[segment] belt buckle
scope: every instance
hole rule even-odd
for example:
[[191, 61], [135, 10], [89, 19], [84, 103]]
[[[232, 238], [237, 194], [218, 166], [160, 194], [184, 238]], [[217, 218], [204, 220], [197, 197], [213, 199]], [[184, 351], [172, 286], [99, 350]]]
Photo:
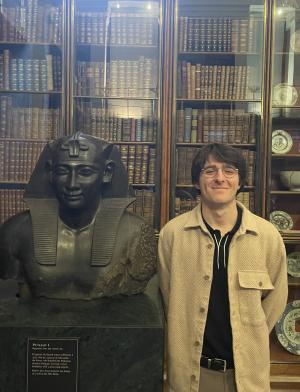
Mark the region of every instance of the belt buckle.
[[226, 360], [221, 359], [219, 358], [215, 358], [215, 360], [220, 361], [223, 365], [223, 369], [219, 370], [220, 372], [225, 373], [226, 371], [227, 365]]

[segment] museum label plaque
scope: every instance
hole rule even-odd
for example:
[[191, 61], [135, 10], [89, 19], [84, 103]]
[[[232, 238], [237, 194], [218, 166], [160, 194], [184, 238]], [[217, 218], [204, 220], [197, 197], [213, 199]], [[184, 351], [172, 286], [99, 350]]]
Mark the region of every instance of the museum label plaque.
[[78, 370], [78, 338], [28, 338], [27, 351], [27, 392], [54, 392], [77, 392]]

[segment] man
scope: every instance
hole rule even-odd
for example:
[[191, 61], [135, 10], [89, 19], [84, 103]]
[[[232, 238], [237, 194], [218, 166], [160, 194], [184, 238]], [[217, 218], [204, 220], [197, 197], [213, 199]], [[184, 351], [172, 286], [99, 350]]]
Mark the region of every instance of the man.
[[285, 247], [279, 233], [272, 224], [253, 214], [235, 199], [236, 194], [242, 190], [246, 176], [246, 163], [237, 149], [221, 144], [210, 144], [203, 147], [194, 159], [192, 166], [192, 179], [194, 186], [200, 190], [201, 202], [195, 209], [171, 220], [161, 231], [159, 246], [161, 289], [166, 311], [168, 334], [167, 342], [168, 386], [170, 392], [265, 392], [270, 391], [269, 368], [269, 333], [284, 309], [287, 297], [287, 280]]
[[[61, 138], [47, 146], [41, 156], [26, 191], [26, 201], [30, 210], [11, 218], [0, 228], [0, 278], [15, 278], [20, 283], [20, 296], [29, 295], [59, 299], [86, 300], [119, 294], [135, 294], [143, 291], [156, 269], [156, 257], [155, 236], [152, 228], [140, 217], [126, 211], [126, 207], [134, 200], [128, 196], [128, 183], [119, 177], [126, 177], [126, 173], [120, 169], [112, 158], [118, 156], [112, 145], [88, 135], [78, 133], [71, 136]], [[110, 193], [115, 187], [115, 195]]]

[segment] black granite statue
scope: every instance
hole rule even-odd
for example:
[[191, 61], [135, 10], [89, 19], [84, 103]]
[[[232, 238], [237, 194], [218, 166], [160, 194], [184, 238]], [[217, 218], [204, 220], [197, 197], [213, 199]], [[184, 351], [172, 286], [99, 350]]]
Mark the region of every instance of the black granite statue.
[[116, 147], [91, 136], [80, 133], [61, 138], [47, 145], [42, 153], [31, 177], [24, 197], [30, 210], [12, 217], [0, 227], [0, 279], [16, 279], [19, 283], [21, 297], [28, 296], [75, 300], [82, 299], [92, 299], [119, 294], [132, 295], [143, 291], [156, 269], [156, 242], [153, 230], [142, 218], [126, 211], [127, 206], [135, 200], [129, 196], [127, 176]]

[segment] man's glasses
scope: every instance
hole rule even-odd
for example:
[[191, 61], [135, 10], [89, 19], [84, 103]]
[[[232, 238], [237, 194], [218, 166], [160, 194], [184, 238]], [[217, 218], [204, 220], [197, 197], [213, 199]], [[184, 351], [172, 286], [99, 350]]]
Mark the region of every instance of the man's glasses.
[[226, 166], [218, 168], [219, 167], [214, 166], [210, 166], [202, 169], [201, 172], [205, 177], [212, 178], [216, 176], [219, 170], [221, 170], [223, 174], [226, 178], [231, 178], [235, 176], [238, 172], [238, 169], [230, 166]]

